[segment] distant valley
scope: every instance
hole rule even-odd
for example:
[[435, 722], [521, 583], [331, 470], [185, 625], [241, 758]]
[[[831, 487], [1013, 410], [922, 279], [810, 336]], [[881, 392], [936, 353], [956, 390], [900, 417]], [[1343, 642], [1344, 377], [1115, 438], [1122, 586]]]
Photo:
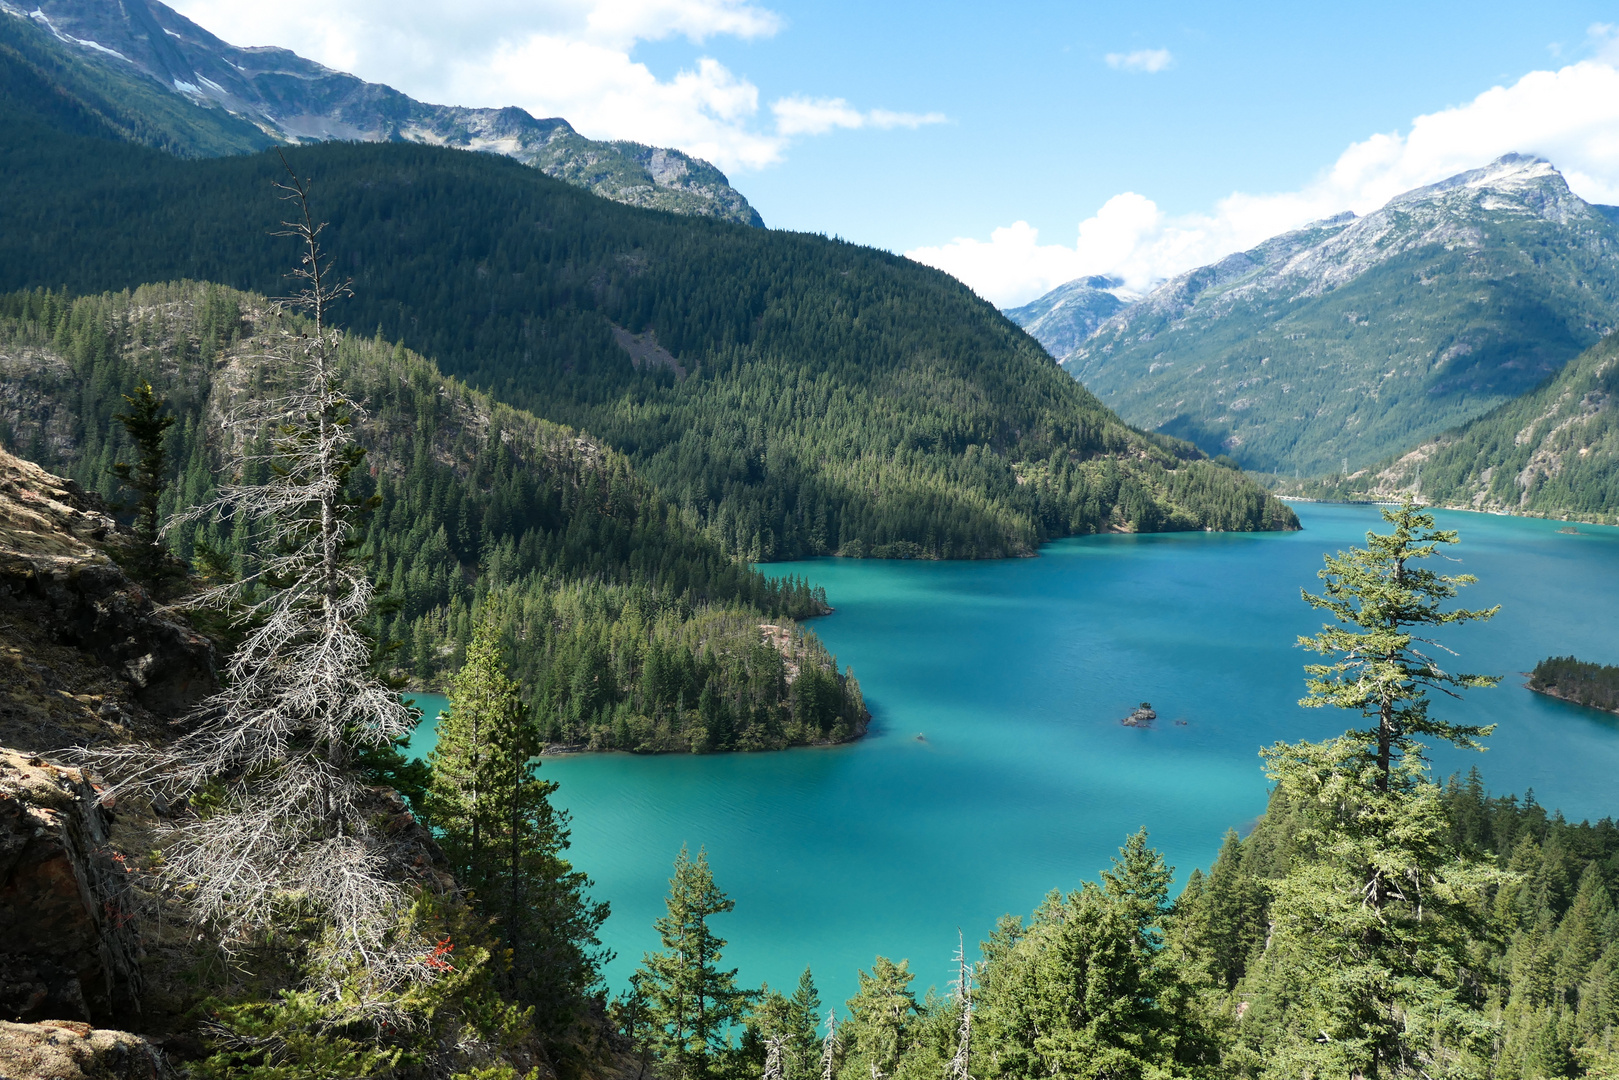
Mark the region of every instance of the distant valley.
[[1193, 441], [1210, 453], [1227, 453], [1247, 468], [1285, 475], [1351, 472], [1525, 394], [1619, 324], [1619, 238], [1614, 208], [1589, 205], [1573, 194], [1551, 163], [1512, 154], [1490, 165], [1408, 193], [1363, 218], [1340, 214], [1175, 278], [1084, 332], [1095, 315], [1082, 303], [1065, 320], [1064, 292], [1095, 293], [1082, 281], [1065, 286], [1034, 303], [1007, 313], [1050, 348], [1066, 369], [1130, 422]]

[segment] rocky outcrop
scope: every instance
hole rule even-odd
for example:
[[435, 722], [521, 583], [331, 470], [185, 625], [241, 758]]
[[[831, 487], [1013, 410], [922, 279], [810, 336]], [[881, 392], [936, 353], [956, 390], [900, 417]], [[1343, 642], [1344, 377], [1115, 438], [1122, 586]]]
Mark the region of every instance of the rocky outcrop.
[[0, 1076], [8, 1080], [155, 1080], [168, 1074], [161, 1057], [155, 1047], [142, 1037], [121, 1031], [97, 1029], [86, 1023], [70, 1021], [48, 1021], [35, 1024], [0, 1022]]
[[123, 858], [109, 850], [110, 813], [100, 805], [93, 787], [79, 771], [49, 764], [40, 758], [0, 748], [0, 924], [7, 931], [0, 939], [0, 1017], [10, 1021], [66, 1020], [103, 1022], [136, 1009], [140, 985], [138, 949]]
[[1125, 726], [1144, 728], [1150, 728], [1156, 720], [1158, 715], [1148, 702], [1144, 701], [1125, 718], [1120, 722]]
[[216, 687], [214, 651], [210, 642], [183, 621], [156, 608], [146, 589], [129, 579], [109, 553], [127, 549], [134, 539], [111, 516], [100, 498], [34, 464], [0, 451], [0, 678], [7, 686], [0, 698], [0, 742], [36, 751], [139, 734], [161, 720], [176, 716]]

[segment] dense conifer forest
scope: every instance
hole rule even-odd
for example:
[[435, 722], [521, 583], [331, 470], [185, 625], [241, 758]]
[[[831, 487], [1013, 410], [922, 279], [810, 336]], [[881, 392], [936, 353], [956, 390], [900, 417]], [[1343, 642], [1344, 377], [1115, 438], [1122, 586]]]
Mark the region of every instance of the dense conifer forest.
[[[356, 293], [334, 316], [356, 333], [400, 341], [499, 401], [580, 430], [620, 451], [663, 497], [708, 530], [728, 552], [760, 561], [820, 554], [963, 557], [1031, 554], [1044, 539], [1099, 531], [1296, 528], [1292, 512], [1235, 470], [1214, 464], [1190, 444], [1129, 429], [1058, 368], [1033, 340], [951, 277], [894, 255], [814, 235], [773, 232], [628, 208], [585, 194], [501, 157], [415, 146], [331, 144], [286, 152], [296, 169], [313, 177], [338, 271], [353, 276]], [[179, 278], [213, 280], [275, 296], [283, 288], [284, 249], [267, 227], [278, 211], [269, 185], [283, 167], [272, 154], [187, 162], [143, 147], [66, 134], [13, 110], [5, 118], [9, 163], [0, 178], [0, 287], [96, 292]]]
[[[757, 749], [847, 739], [865, 728], [859, 688], [796, 620], [827, 611], [825, 596], [794, 579], [773, 583], [723, 551], [694, 518], [662, 500], [620, 455], [566, 429], [488, 400], [402, 346], [374, 338], [345, 338], [336, 355], [350, 391], [368, 410], [358, 421], [369, 464], [356, 483], [360, 496], [380, 500], [366, 526], [363, 548], [381, 591], [369, 628], [388, 647], [386, 665], [418, 687], [437, 688], [459, 665], [479, 610], [490, 593], [511, 593], [504, 626], [525, 686], [543, 702], [548, 740], [604, 748], [659, 750]], [[0, 362], [8, 382], [0, 407], [0, 443], [119, 501], [130, 494], [116, 466], [135, 457], [126, 429], [114, 419], [143, 380], [149, 381], [176, 421], [163, 440], [168, 467], [157, 509], [160, 520], [211, 498], [232, 434], [225, 422], [232, 410], [277, 384], [270, 346], [297, 325], [273, 315], [263, 298], [215, 286], [182, 284], [76, 299], [39, 291], [0, 298]], [[182, 560], [217, 552], [229, 566], [255, 538], [242, 528], [195, 522], [178, 527], [171, 544]]]

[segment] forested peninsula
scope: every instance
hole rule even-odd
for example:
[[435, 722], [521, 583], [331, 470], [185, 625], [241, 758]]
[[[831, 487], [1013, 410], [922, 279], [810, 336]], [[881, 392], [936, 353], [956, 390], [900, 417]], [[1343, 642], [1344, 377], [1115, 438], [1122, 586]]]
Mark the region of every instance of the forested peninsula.
[[1605, 665], [1580, 660], [1572, 656], [1546, 658], [1539, 663], [1531, 673], [1527, 685], [1531, 690], [1597, 709], [1619, 713], [1619, 666]]
[[[621, 452], [654, 490], [697, 522], [725, 552], [757, 561], [819, 555], [976, 558], [1028, 555], [1049, 538], [1106, 531], [1296, 529], [1293, 512], [1236, 470], [1214, 464], [1191, 444], [1129, 428], [1055, 365], [1036, 342], [952, 277], [898, 256], [819, 236], [770, 231], [637, 209], [605, 201], [500, 157], [417, 146], [329, 144], [286, 151], [287, 160], [315, 181], [328, 243], [356, 289], [333, 313], [353, 333], [403, 342], [452, 376], [544, 419], [570, 426]], [[278, 296], [283, 288], [284, 250], [268, 228], [275, 214], [270, 185], [283, 168], [273, 153], [188, 162], [140, 146], [70, 134], [15, 105], [7, 111], [8, 167], [0, 177], [0, 288], [63, 287], [78, 295], [188, 277]]]

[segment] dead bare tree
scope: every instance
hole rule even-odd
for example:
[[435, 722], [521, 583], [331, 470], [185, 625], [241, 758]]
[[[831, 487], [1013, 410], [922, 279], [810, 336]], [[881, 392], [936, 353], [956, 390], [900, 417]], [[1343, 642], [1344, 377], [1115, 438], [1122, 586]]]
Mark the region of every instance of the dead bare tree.
[[[386, 983], [410, 977], [424, 952], [419, 943], [394, 939], [409, 899], [388, 869], [387, 845], [363, 812], [369, 791], [352, 766], [357, 748], [386, 745], [411, 729], [412, 717], [395, 694], [371, 673], [371, 646], [359, 628], [372, 600], [372, 585], [351, 551], [359, 502], [349, 493], [348, 478], [364, 453], [355, 443], [352, 422], [363, 410], [343, 390], [335, 373], [340, 332], [329, 324], [330, 303], [349, 293], [349, 283], [330, 280], [306, 183], [288, 166], [289, 181], [276, 185], [294, 213], [277, 235], [295, 237], [301, 248], [297, 292], [275, 305], [305, 318], [305, 330], [282, 329], [265, 359], [280, 389], [228, 413], [227, 444], [236, 447], [216, 497], [175, 517], [169, 526], [201, 519], [246, 525], [258, 538], [239, 579], [202, 591], [186, 603], [230, 611], [246, 634], [225, 670], [224, 689], [197, 706], [187, 734], [168, 746], [104, 751], [91, 757], [117, 790], [136, 790], [170, 800], [206, 792], [212, 809], [179, 827], [163, 864], [163, 875], [229, 943], [263, 928], [286, 903], [305, 904], [325, 921], [330, 959], [363, 964]], [[268, 470], [264, 483], [243, 483], [242, 476]]]
[[837, 1035], [837, 1030], [835, 1009], [829, 1009], [826, 1025], [826, 1035], [823, 1042], [822, 1065], [822, 1080], [834, 1080], [836, 1071], [836, 1058], [840, 1045]]
[[766, 1056], [761, 1080], [784, 1080], [783, 1051], [786, 1040], [785, 1036], [777, 1034], [769, 1037], [766, 1041]]
[[970, 1080], [971, 1023], [973, 1010], [972, 993], [973, 970], [965, 958], [964, 940], [958, 927], [958, 950], [954, 958], [958, 967], [958, 977], [955, 983], [957, 1006], [960, 1013], [957, 1050], [947, 1068], [947, 1080]]

